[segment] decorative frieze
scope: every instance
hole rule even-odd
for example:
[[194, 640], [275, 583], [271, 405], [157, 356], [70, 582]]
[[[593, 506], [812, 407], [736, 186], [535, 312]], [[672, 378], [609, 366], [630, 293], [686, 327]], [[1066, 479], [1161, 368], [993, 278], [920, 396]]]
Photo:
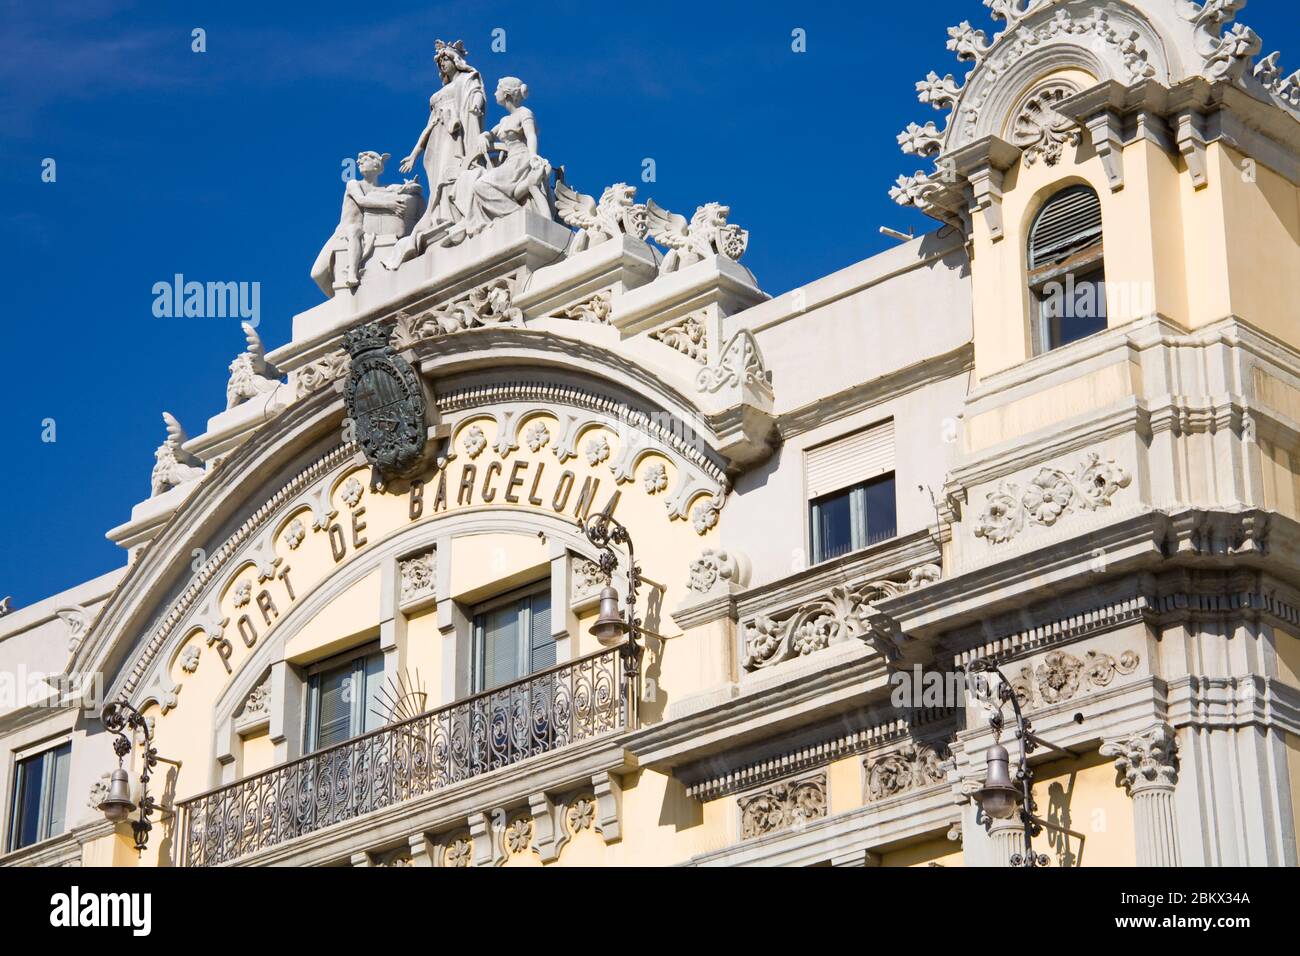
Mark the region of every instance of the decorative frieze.
[[612, 294], [608, 291], [602, 291], [595, 294], [586, 299], [559, 310], [550, 316], [554, 318], [606, 325], [610, 324], [610, 318], [612, 311]]
[[1140, 657], [1136, 651], [1126, 650], [1116, 658], [1103, 652], [1088, 650], [1081, 659], [1064, 651], [1055, 651], [1047, 654], [1036, 668], [1022, 667], [1017, 677], [1011, 678], [1011, 685], [1022, 707], [1031, 707], [1037, 704], [1050, 705], [1069, 700], [1082, 693], [1109, 686], [1117, 675], [1127, 675], [1135, 672], [1140, 663]]
[[415, 315], [402, 311], [397, 314], [392, 340], [395, 348], [406, 349], [426, 340], [483, 327], [523, 326], [523, 312], [513, 304], [518, 276], [512, 275], [497, 279], [450, 301]]
[[875, 602], [905, 592], [906, 585], [886, 580], [879, 580], [856, 586], [834, 585], [827, 595], [774, 615], [760, 614], [742, 624], [745, 655], [744, 668], [753, 671], [821, 650], [836, 642], [855, 639], [867, 641], [889, 658], [897, 652], [889, 639], [890, 628], [874, 610]]
[[345, 378], [350, 373], [351, 359], [347, 352], [340, 349], [310, 363], [294, 372], [293, 377], [295, 398], [300, 400], [341, 378]]
[[1116, 492], [1131, 483], [1131, 474], [1112, 459], [1102, 460], [1098, 454], [1090, 453], [1074, 470], [1068, 471], [1054, 467], [1043, 467], [1025, 489], [1013, 481], [1001, 480], [996, 490], [987, 494], [987, 503], [974, 528], [974, 535], [994, 544], [1008, 542], [1028, 526], [1053, 526], [1064, 514], [1084, 510], [1090, 511], [1109, 506]]
[[749, 839], [803, 826], [812, 821], [825, 817], [828, 811], [827, 774], [822, 772], [800, 780], [780, 782], [762, 791], [739, 798], [737, 802], [741, 820], [741, 840]]
[[707, 332], [704, 323], [696, 315], [688, 315], [672, 325], [654, 331], [649, 334], [650, 339], [658, 341], [702, 365], [706, 365], [708, 360]]
[[944, 764], [948, 755], [943, 745], [909, 743], [898, 750], [873, 759], [863, 760], [866, 771], [866, 801], [872, 802], [886, 799], [908, 791], [944, 783], [948, 780]]

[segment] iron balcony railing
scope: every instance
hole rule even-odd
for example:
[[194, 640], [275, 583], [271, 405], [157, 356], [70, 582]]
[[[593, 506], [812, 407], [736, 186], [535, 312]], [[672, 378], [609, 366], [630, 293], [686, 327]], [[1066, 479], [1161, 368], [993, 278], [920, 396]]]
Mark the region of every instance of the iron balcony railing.
[[179, 805], [183, 866], [210, 866], [229, 862], [354, 817], [409, 800], [584, 739], [635, 725], [635, 694], [629, 694], [622, 647], [601, 651], [353, 739], [191, 798]]

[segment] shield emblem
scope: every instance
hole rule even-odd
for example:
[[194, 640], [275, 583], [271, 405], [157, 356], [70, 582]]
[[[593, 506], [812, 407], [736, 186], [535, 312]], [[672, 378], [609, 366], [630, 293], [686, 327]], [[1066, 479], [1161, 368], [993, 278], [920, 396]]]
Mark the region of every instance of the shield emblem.
[[344, 344], [352, 359], [345, 397], [349, 415], [355, 426], [357, 439], [367, 459], [385, 479], [408, 477], [420, 468], [426, 443], [425, 402], [423, 389], [417, 375], [407, 362], [395, 353], [389, 342], [388, 333], [376, 324], [351, 331], [345, 337]]

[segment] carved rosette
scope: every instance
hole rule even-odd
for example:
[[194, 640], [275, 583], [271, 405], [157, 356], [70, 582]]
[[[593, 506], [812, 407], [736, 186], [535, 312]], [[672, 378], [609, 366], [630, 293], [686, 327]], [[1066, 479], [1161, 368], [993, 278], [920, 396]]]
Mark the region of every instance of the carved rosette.
[[940, 745], [909, 743], [898, 750], [873, 760], [865, 760], [864, 765], [867, 771], [866, 798], [869, 802], [883, 800], [905, 792], [946, 782], [947, 775], [943, 765], [947, 757], [946, 750]]
[[473, 842], [468, 832], [451, 837], [444, 845], [441, 854], [441, 866], [453, 868], [468, 868], [473, 862]]
[[1043, 467], [1023, 491], [1016, 483], [1004, 480], [986, 496], [987, 503], [974, 528], [974, 535], [994, 544], [1006, 543], [1030, 525], [1052, 526], [1065, 514], [1076, 511], [1092, 511], [1108, 506], [1119, 489], [1126, 488], [1131, 482], [1131, 474], [1112, 459], [1101, 460], [1097, 453], [1091, 453], [1072, 471], [1051, 467]]
[[531, 847], [534, 831], [534, 823], [529, 817], [515, 817], [506, 827], [503, 834], [503, 849], [508, 857], [524, 853]]
[[892, 640], [892, 627], [874, 609], [874, 602], [903, 593], [907, 586], [894, 581], [880, 580], [852, 587], [841, 585], [833, 586], [827, 595], [793, 609], [774, 615], [759, 614], [743, 624], [746, 670], [753, 671], [824, 649], [834, 643], [856, 639], [866, 641], [888, 658], [896, 657], [897, 649]]
[[741, 839], [749, 839], [794, 828], [800, 828], [810, 822], [825, 817], [828, 811], [827, 776], [824, 772], [801, 780], [778, 783], [762, 791], [738, 798], [741, 821]]

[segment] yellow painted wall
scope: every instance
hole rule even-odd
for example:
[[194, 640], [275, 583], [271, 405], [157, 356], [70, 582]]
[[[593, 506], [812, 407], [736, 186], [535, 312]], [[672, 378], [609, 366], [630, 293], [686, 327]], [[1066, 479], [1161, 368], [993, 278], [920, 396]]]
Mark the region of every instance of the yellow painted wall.
[[904, 847], [882, 854], [880, 864], [884, 867], [925, 867], [935, 864], [946, 867], [964, 867], [964, 862], [961, 845], [942, 836], [922, 840]]
[[1113, 761], [1094, 752], [1075, 760], [1063, 760], [1035, 767], [1034, 797], [1039, 817], [1083, 835], [1062, 837], [1045, 829], [1034, 841], [1035, 851], [1048, 854], [1052, 866], [1135, 866], [1136, 862], [1132, 800], [1117, 783]]

